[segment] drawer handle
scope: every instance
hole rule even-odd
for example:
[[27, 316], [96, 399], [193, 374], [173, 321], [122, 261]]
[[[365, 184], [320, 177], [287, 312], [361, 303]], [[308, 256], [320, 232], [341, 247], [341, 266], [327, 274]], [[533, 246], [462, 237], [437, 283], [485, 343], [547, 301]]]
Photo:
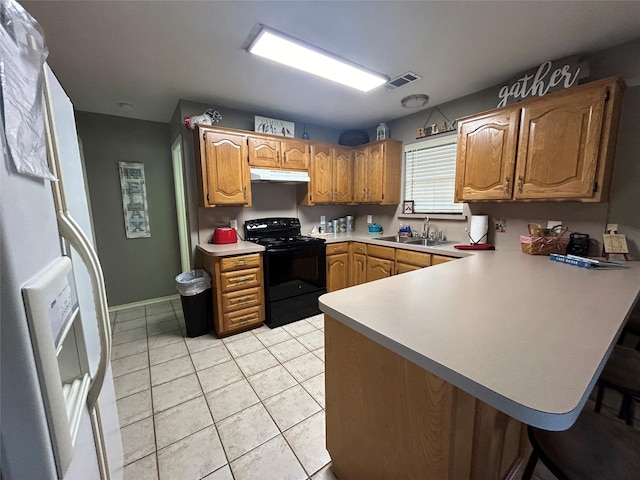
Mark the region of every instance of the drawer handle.
[[253, 280], [253, 277], [249, 276], [244, 276], [246, 277], [239, 277], [231, 278], [229, 279], [229, 283], [240, 283], [249, 281]]
[[236, 265], [239, 266], [245, 265], [246, 263], [246, 261], [244, 260], [238, 260], [237, 262], [236, 260]]
[[238, 323], [241, 323], [245, 322], [250, 321], [254, 318], [253, 317], [247, 316], [243, 317], [241, 317], [238, 319]]
[[244, 297], [236, 299], [231, 300], [230, 302], [232, 305], [244, 303], [253, 300], [253, 297], [252, 297], [246, 296], [248, 297]]
[[521, 174], [518, 179], [518, 192], [522, 194], [523, 186], [524, 179], [522, 175]]

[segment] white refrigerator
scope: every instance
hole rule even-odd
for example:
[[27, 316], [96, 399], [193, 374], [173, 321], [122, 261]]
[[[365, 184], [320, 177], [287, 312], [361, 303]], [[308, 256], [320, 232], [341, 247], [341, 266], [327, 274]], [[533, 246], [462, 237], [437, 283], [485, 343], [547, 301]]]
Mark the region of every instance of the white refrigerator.
[[[82, 158], [78, 142], [72, 104], [48, 65], [41, 66], [40, 91], [45, 100], [39, 116], [21, 110], [25, 99], [16, 94], [17, 89], [7, 84], [20, 76], [20, 65], [7, 65], [9, 58], [4, 47], [1, 67], [3, 76], [0, 123], [1, 163], [0, 194], [1, 311], [0, 324], [0, 471], [2, 480], [42, 479], [87, 480], [96, 479], [121, 480], [123, 473], [123, 454], [110, 361], [111, 333], [103, 277], [96, 251]], [[33, 146], [38, 144], [38, 129], [44, 132], [40, 139], [44, 160], [58, 180], [53, 181], [20, 172], [20, 149], [12, 148], [9, 130], [21, 122], [31, 122]], [[24, 156], [38, 155], [36, 147]], [[43, 129], [32, 128], [42, 122]]]

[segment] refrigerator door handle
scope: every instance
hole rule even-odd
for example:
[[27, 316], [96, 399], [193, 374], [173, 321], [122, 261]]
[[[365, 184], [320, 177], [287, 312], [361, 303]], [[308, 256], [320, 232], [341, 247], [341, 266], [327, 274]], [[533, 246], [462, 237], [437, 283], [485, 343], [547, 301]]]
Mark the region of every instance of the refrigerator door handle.
[[90, 411], [94, 409], [104, 381], [111, 353], [111, 329], [109, 320], [104, 279], [100, 263], [96, 253], [87, 237], [68, 212], [59, 210], [57, 214], [59, 230], [62, 237], [79, 253], [91, 276], [91, 280], [96, 313], [98, 320], [98, 327], [101, 347], [100, 358], [97, 370], [91, 381], [87, 398], [87, 405]]

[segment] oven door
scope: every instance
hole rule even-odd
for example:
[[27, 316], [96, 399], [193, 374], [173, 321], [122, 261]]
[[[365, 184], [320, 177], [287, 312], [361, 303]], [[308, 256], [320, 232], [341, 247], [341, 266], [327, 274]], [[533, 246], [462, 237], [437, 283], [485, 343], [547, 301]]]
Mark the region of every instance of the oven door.
[[324, 244], [308, 245], [269, 248], [265, 253], [264, 282], [265, 281], [266, 324], [272, 328], [290, 323], [308, 317], [319, 314], [318, 297], [326, 292], [326, 248]]

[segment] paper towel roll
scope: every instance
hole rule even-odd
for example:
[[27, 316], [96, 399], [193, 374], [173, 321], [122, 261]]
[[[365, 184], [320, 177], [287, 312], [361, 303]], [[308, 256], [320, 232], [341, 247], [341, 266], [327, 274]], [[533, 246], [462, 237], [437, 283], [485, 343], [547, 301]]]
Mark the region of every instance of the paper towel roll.
[[487, 242], [488, 222], [488, 215], [472, 215], [471, 219], [470, 230], [469, 235], [471, 244], [485, 243]]

